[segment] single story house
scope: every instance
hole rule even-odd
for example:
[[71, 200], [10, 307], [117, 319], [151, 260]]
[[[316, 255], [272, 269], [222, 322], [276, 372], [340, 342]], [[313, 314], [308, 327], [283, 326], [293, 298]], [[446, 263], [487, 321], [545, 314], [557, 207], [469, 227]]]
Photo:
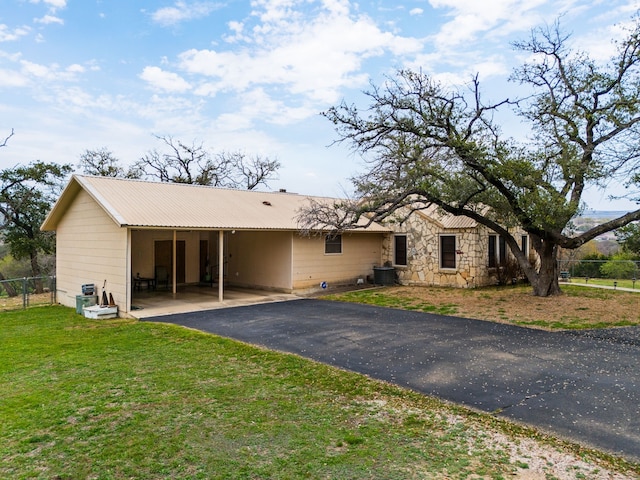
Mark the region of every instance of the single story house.
[[73, 175], [42, 225], [43, 230], [56, 232], [56, 255], [57, 297], [61, 304], [74, 307], [84, 284], [95, 284], [99, 292], [105, 284], [106, 291], [112, 294], [122, 317], [130, 314], [134, 289], [144, 282], [171, 289], [175, 295], [179, 285], [203, 283], [218, 290], [218, 299], [223, 300], [225, 286], [229, 285], [287, 292], [297, 292], [319, 289], [321, 284], [355, 283], [358, 278], [365, 279], [373, 273], [373, 267], [383, 263], [383, 241], [391, 232], [391, 228], [376, 224], [339, 235], [300, 235], [296, 219], [299, 211], [310, 197], [283, 192], [273, 193], [92, 176]]
[[[73, 175], [42, 225], [43, 230], [56, 231], [56, 256], [57, 298], [60, 303], [74, 307], [84, 284], [95, 284], [99, 291], [104, 286], [112, 294], [122, 316], [130, 315], [134, 290], [143, 287], [163, 287], [178, 295], [178, 286], [197, 284], [217, 288], [219, 301], [223, 299], [226, 285], [292, 293], [319, 290], [321, 285], [355, 284], [357, 280], [371, 278], [376, 266], [394, 266], [396, 281], [401, 284], [471, 288], [497, 283], [500, 267], [510, 256], [503, 238], [471, 219], [444, 214], [433, 206], [413, 213], [401, 222], [376, 223], [338, 235], [301, 235], [297, 220], [299, 212], [311, 198], [329, 203], [335, 200], [280, 192], [263, 192], [91, 176]], [[530, 258], [535, 259], [526, 234], [517, 233]]]

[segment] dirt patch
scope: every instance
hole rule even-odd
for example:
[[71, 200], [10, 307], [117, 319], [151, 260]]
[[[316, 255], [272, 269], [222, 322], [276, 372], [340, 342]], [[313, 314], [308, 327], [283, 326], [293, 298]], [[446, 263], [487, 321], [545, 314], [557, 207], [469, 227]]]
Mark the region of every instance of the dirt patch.
[[[23, 308], [24, 302], [22, 294], [17, 295], [19, 296], [11, 297], [0, 297], [0, 310], [14, 310]], [[27, 306], [46, 305], [52, 303], [52, 294], [49, 292], [46, 293], [38, 294], [30, 294], [27, 298]]]

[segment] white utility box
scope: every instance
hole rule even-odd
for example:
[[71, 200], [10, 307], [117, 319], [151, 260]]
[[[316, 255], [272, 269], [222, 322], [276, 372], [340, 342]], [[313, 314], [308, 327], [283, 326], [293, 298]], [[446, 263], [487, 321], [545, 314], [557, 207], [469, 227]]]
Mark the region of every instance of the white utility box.
[[98, 305], [83, 307], [84, 317], [92, 319], [107, 319], [116, 318], [118, 313], [118, 306], [107, 307], [103, 307]]

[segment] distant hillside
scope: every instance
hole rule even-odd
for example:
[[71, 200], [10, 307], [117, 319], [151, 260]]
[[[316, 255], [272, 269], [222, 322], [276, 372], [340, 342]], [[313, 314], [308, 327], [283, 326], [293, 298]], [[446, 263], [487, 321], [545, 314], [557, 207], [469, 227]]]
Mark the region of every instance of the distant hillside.
[[579, 217], [584, 218], [617, 218], [629, 212], [626, 211], [619, 211], [597, 210], [587, 210]]

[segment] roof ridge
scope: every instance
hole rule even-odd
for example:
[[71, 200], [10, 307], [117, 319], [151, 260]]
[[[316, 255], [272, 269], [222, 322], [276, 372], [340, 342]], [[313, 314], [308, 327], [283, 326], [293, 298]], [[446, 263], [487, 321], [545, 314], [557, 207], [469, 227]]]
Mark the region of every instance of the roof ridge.
[[253, 194], [284, 195], [294, 195], [302, 197], [311, 198], [335, 200], [346, 200], [338, 197], [318, 195], [313, 195], [301, 193], [296, 193], [285, 191], [273, 191], [251, 190], [239, 188], [195, 184], [176, 182], [166, 182], [155, 180], [150, 180], [131, 178], [105, 176], [81, 174], [74, 173], [73, 176], [81, 178], [95, 179], [99, 181], [110, 181], [135, 182], [143, 184], [164, 185], [171, 185], [185, 187], [209, 189], [219, 190], [233, 192], [240, 192]]

